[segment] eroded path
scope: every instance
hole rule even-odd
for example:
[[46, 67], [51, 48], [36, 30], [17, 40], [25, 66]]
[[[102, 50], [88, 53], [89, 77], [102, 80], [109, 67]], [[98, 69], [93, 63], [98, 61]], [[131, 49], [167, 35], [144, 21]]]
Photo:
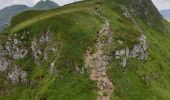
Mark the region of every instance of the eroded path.
[[112, 81], [109, 78], [107, 74], [108, 68], [112, 59], [111, 52], [109, 52], [108, 48], [112, 42], [113, 40], [113, 33], [112, 33], [109, 21], [105, 18], [105, 22], [103, 27], [98, 34], [98, 37], [95, 44], [93, 49], [95, 49], [94, 51], [90, 48], [87, 52], [85, 59], [85, 61], [86, 65], [90, 67], [91, 75], [90, 73], [90, 78], [95, 81], [97, 81], [98, 93], [98, 100], [110, 100], [110, 98], [113, 92], [114, 88]]

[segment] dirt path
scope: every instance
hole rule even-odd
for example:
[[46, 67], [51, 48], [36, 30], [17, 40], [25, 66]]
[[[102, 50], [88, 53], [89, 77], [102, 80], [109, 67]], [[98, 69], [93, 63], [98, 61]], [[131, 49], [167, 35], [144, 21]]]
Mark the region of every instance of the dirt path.
[[95, 50], [93, 53], [92, 50], [87, 51], [86, 57], [85, 59], [86, 65], [90, 67], [91, 71], [91, 73], [90, 78], [95, 81], [97, 81], [98, 93], [98, 100], [110, 100], [110, 98], [113, 92], [114, 88], [113, 84], [109, 78], [107, 74], [108, 67], [110, 64], [112, 57], [110, 52], [107, 52], [107, 49], [111, 43], [113, 39], [113, 33], [112, 33], [109, 21], [105, 18], [105, 22], [103, 27], [98, 34], [98, 37], [95, 46], [94, 45]]

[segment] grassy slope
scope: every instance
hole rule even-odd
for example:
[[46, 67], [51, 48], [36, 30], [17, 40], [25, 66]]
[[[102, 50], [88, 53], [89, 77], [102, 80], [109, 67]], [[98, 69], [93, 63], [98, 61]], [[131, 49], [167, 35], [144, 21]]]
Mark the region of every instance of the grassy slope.
[[[59, 59], [57, 67], [59, 71], [59, 75], [54, 78], [49, 73], [48, 64], [43, 64], [40, 66], [35, 66], [33, 63], [32, 58], [27, 58], [17, 62], [25, 70], [30, 73], [29, 79], [34, 83], [38, 84], [38, 87], [30, 86], [21, 86], [19, 84], [10, 88], [15, 88], [13, 92], [12, 89], [10, 94], [5, 96], [1, 96], [0, 99], [4, 99], [11, 100], [15, 99], [24, 100], [33, 99], [39, 99], [46, 98], [54, 100], [54, 98], [60, 100], [91, 100], [95, 99], [96, 95], [94, 91], [95, 85], [89, 78], [88, 74], [80, 75], [73, 70], [78, 63], [79, 67], [84, 66], [83, 61], [83, 56], [85, 52], [87, 47], [95, 40], [96, 36], [96, 32], [102, 27], [103, 21], [99, 18], [93, 14], [91, 10], [80, 10], [81, 6], [73, 10], [69, 7], [80, 5], [76, 4], [74, 5], [68, 5], [68, 7], [61, 8], [56, 11], [50, 11], [53, 13], [42, 15], [39, 16], [45, 16], [44, 20], [39, 21], [35, 21], [34, 18], [28, 21], [24, 22], [18, 25], [24, 26], [24, 29], [18, 28], [21, 29], [16, 31], [21, 34], [25, 30], [31, 31], [30, 37], [35, 36], [39, 36], [40, 32], [45, 31], [49, 29], [54, 33], [54, 39], [60, 38], [60, 42], [62, 42], [63, 46], [61, 49], [60, 54], [62, 55]], [[89, 4], [93, 7], [91, 2], [82, 6], [88, 6], [89, 9]], [[65, 13], [61, 13], [61, 12], [63, 8], [64, 12]], [[15, 26], [12, 30], [17, 29]], [[32, 23], [31, 25], [26, 24], [28, 23]], [[40, 80], [39, 77], [44, 77]], [[70, 9], [65, 11], [64, 9]], [[2, 86], [5, 84], [0, 84]], [[59, 14], [55, 12], [59, 12]], [[84, 9], [84, 7], [81, 8]]]
[[170, 76], [169, 70], [170, 70], [169, 66], [170, 66], [169, 60], [170, 58], [170, 54], [169, 49], [170, 51], [169, 43], [170, 43], [169, 39], [170, 35], [169, 33], [160, 33], [153, 30], [146, 28], [148, 27], [142, 26], [145, 27], [145, 34], [148, 38], [149, 45], [150, 47], [149, 52], [149, 56], [148, 60], [144, 63], [139, 62], [134, 60], [130, 60], [134, 63], [131, 63], [127, 69], [118, 68], [117, 62], [113, 61], [112, 65], [112, 69], [110, 72], [110, 74], [113, 78], [115, 82], [116, 90], [114, 95], [117, 96], [117, 99], [124, 99], [126, 100], [127, 98], [131, 100], [145, 100], [143, 99], [150, 100], [169, 100], [170, 98], [169, 94], [170, 92], [169, 82], [170, 82], [169, 76]]
[[[149, 48], [149, 57], [147, 61], [143, 63], [133, 59], [131, 59], [129, 63], [130, 65], [126, 68], [125, 69], [121, 67], [115, 59], [113, 59], [113, 61], [111, 65], [111, 69], [109, 72], [110, 76], [111, 76], [115, 83], [115, 90], [114, 94], [112, 98], [114, 100], [165, 100], [169, 100], [170, 98], [169, 94], [170, 92], [170, 86], [168, 85], [170, 81], [169, 77], [170, 75], [170, 62], [169, 64], [170, 56], [170, 45], [169, 47], [170, 39], [169, 41], [170, 35], [170, 31], [166, 32], [160, 32], [150, 28], [144, 23], [140, 20], [139, 23], [147, 38], [148, 38]], [[113, 30], [118, 24], [118, 23], [112, 22], [113, 27]], [[124, 27], [126, 27], [130, 28], [129, 24], [120, 22], [124, 25], [129, 25]], [[109, 18], [112, 18], [112, 21], [115, 17], [114, 15], [110, 15]], [[131, 32], [127, 35], [133, 35], [133, 31], [131, 28]], [[113, 7], [113, 5], [109, 4], [107, 6]], [[170, 29], [169, 24], [168, 22], [167, 28]], [[127, 37], [129, 42], [131, 38]], [[110, 12], [109, 14], [114, 14]], [[127, 19], [124, 20], [127, 22]], [[114, 8], [113, 12], [115, 12]]]
[[[25, 18], [23, 22], [19, 21], [13, 21], [13, 26], [6, 30], [6, 32], [10, 31], [12, 33], [21, 33], [25, 30], [31, 31], [30, 36], [36, 36], [43, 30], [44, 31], [48, 29], [52, 30], [55, 34], [55, 39], [60, 38], [60, 42], [62, 42], [63, 46], [60, 51], [61, 55], [57, 68], [60, 74], [55, 77], [51, 77], [48, 71], [47, 64], [35, 67], [31, 58], [24, 59], [18, 62], [26, 71], [31, 69], [29, 78], [34, 82], [38, 84], [38, 87], [28, 86], [23, 86], [19, 84], [10, 88], [14, 88], [14, 91], [5, 96], [1, 96], [0, 99], [6, 99], [11, 100], [15, 99], [22, 100], [34, 99], [63, 100], [92, 100], [96, 98], [95, 89], [95, 83], [90, 80], [88, 74], [82, 75], [77, 74], [74, 70], [76, 65], [83, 66], [84, 64], [83, 60], [83, 56], [88, 46], [93, 44], [93, 43], [96, 38], [96, 32], [102, 27], [103, 21], [99, 17], [94, 15], [93, 9], [96, 5], [94, 1], [83, 1], [85, 2], [68, 5], [58, 9], [42, 13], [35, 15], [29, 19]], [[170, 74], [170, 65], [169, 61], [170, 59], [169, 32], [165, 33], [159, 32], [149, 28], [141, 21], [139, 21], [142, 28], [144, 32], [148, 39], [149, 47], [149, 57], [147, 61], [143, 63], [132, 59], [130, 61], [130, 65], [126, 68], [121, 68], [114, 58], [110, 67], [109, 74], [111, 78], [115, 83], [115, 91], [112, 97], [117, 100], [170, 100], [170, 85], [169, 87], [170, 80], [169, 78]], [[116, 41], [113, 46], [113, 50], [119, 48], [128, 46], [128, 47], [137, 42], [136, 37], [140, 35], [138, 31], [134, 27], [131, 20], [126, 18], [122, 16], [122, 12], [119, 5], [111, 0], [107, 2], [103, 2], [101, 10], [102, 14], [108, 18], [112, 24], [112, 28], [115, 33], [115, 40], [122, 40], [124, 43], [124, 45], [118, 45]], [[42, 75], [43, 79], [39, 79]], [[5, 84], [0, 84], [1, 87]], [[116, 2], [121, 1], [115, 0]]]

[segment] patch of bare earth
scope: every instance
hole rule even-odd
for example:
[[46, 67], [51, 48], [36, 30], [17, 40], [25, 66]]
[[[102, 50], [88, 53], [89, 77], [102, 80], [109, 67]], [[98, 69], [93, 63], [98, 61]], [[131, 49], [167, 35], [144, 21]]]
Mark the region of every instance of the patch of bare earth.
[[98, 93], [98, 100], [110, 100], [110, 98], [113, 92], [114, 88], [112, 81], [109, 78], [107, 74], [108, 68], [112, 59], [111, 51], [110, 53], [107, 49], [112, 42], [113, 40], [113, 33], [112, 33], [109, 21], [105, 18], [104, 17], [105, 21], [104, 25], [103, 27], [98, 34], [98, 37], [95, 44], [93, 49], [96, 49], [93, 51], [90, 47], [86, 54], [85, 58], [85, 62], [88, 67], [89, 65], [90, 71], [90, 76], [91, 80], [97, 81]]

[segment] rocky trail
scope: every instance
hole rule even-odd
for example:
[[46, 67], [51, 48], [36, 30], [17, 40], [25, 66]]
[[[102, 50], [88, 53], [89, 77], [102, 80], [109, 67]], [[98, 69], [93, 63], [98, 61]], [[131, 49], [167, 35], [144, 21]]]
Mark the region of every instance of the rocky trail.
[[87, 51], [86, 58], [85, 57], [86, 61], [85, 59], [86, 64], [89, 66], [91, 71], [90, 76], [91, 80], [97, 81], [98, 93], [98, 100], [110, 100], [110, 98], [113, 92], [114, 88], [112, 81], [109, 78], [107, 74], [109, 64], [112, 59], [111, 53], [106, 51], [110, 43], [112, 42], [113, 38], [113, 33], [112, 33], [109, 21], [105, 18], [105, 23], [103, 27], [98, 34], [98, 39], [97, 37], [96, 44], [94, 46], [95, 50], [93, 53], [92, 50]]

